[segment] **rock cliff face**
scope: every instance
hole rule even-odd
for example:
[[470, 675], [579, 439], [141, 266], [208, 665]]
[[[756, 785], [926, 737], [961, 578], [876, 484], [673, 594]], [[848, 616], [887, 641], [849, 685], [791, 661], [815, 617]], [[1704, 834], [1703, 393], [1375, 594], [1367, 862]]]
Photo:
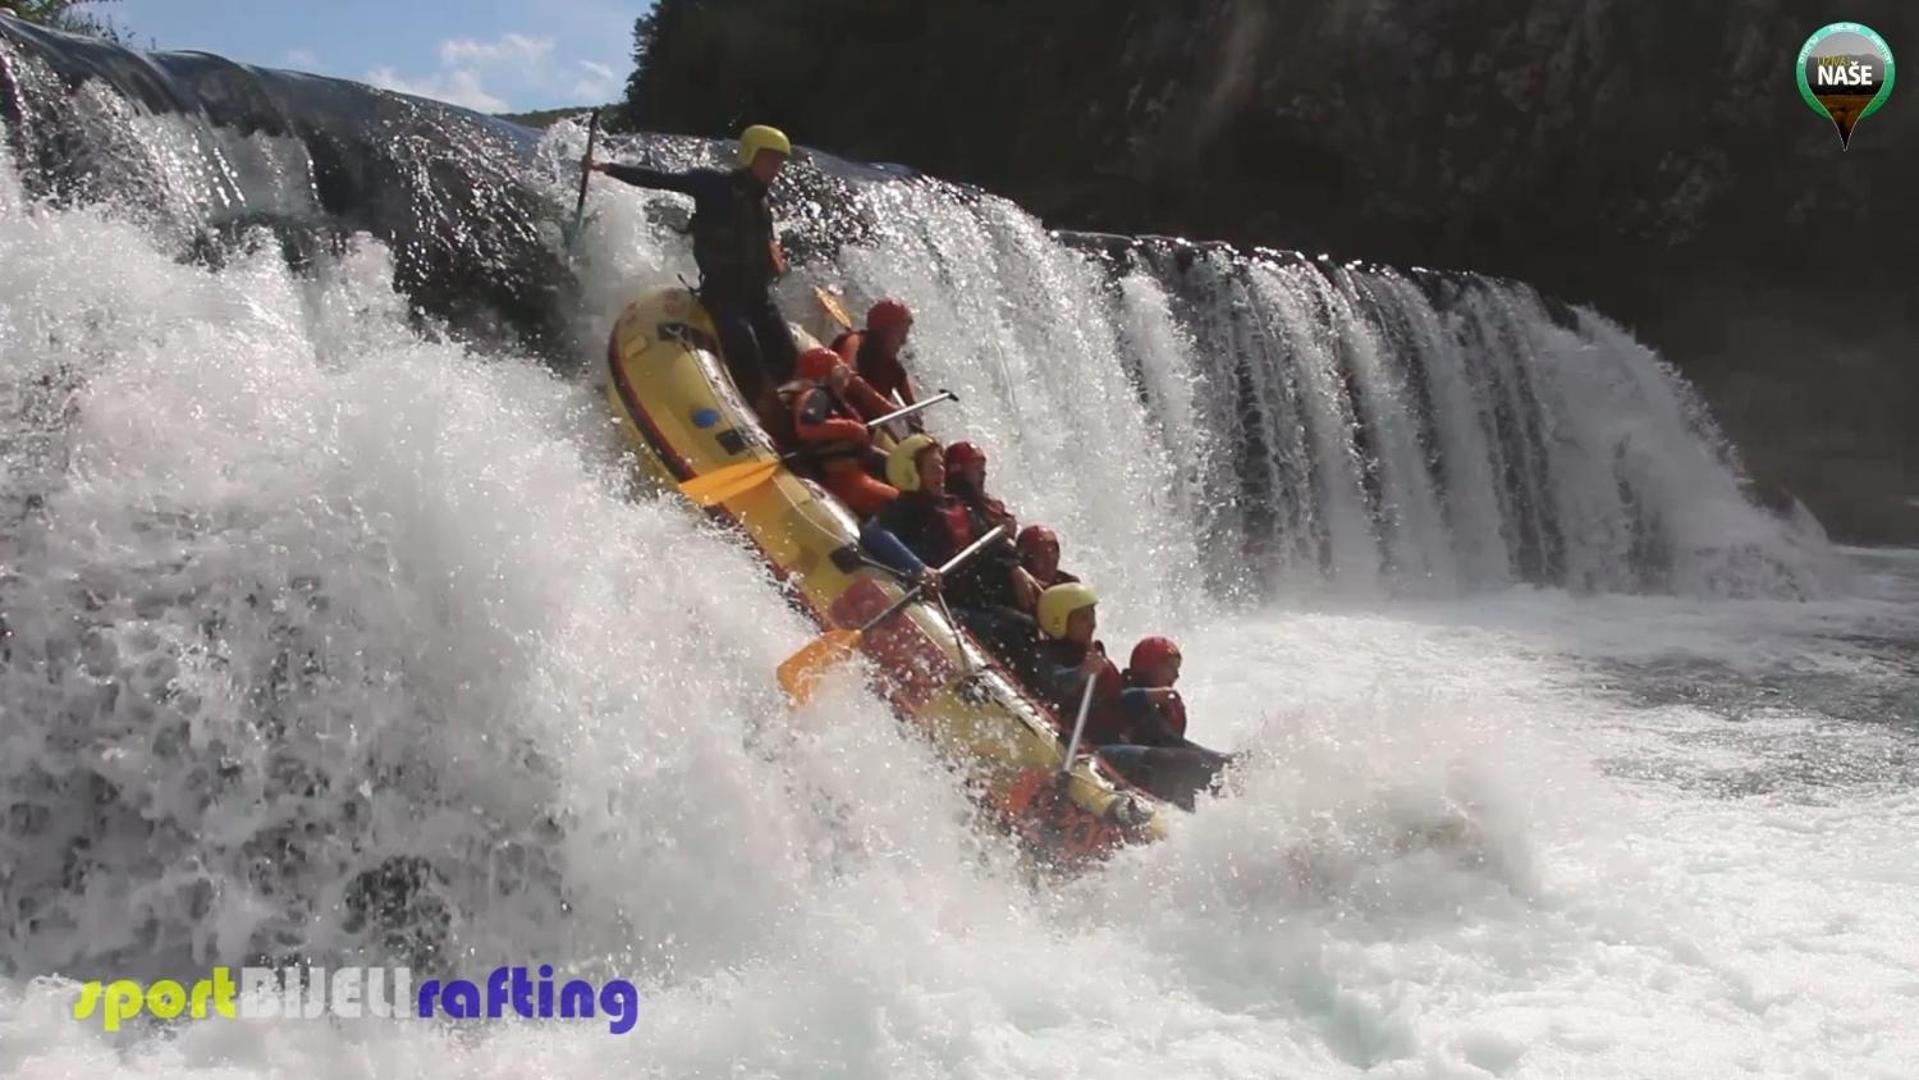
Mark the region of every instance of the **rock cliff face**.
[[821, 0], [798, 11], [760, 0], [670, 0], [630, 106], [640, 125], [718, 134], [750, 118], [786, 123], [803, 142], [852, 156], [897, 161], [1004, 192], [1057, 226], [1133, 233], [1162, 232], [1516, 276], [1564, 299], [1597, 305], [1661, 349], [1702, 388], [1759, 481], [1797, 493], [1842, 539], [1919, 541], [1919, 161], [1919, 112], [1902, 86], [1842, 152], [1834, 125], [1809, 111], [1795, 87], [1793, 64], [1802, 41], [1822, 23], [1844, 17], [1875, 27], [1898, 52], [1918, 18], [1905, 0], [1869, 0], [1810, 15], [1781, 0], [1673, 0], [1655, 5], [1597, 0], [1191, 0], [1177, 4], [997, 3], [986, 0]]

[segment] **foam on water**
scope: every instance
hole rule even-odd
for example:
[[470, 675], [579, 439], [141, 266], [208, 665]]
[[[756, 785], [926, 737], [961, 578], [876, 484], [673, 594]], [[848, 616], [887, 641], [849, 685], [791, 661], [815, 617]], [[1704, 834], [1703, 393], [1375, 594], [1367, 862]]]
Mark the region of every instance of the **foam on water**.
[[885, 787], [858, 795], [817, 788], [767, 673], [810, 632], [780, 602], [764, 569], [674, 506], [633, 500], [600, 402], [526, 362], [488, 362], [410, 331], [381, 251], [369, 244], [302, 281], [263, 251], [214, 273], [169, 262], [138, 228], [89, 211], [51, 213], [11, 203], [4, 248], [8, 419], [4, 607], [11, 634], [0, 694], [10, 717], [4, 761], [11, 969], [141, 974], [218, 957], [336, 955], [382, 944], [356, 923], [348, 895], [358, 874], [410, 856], [444, 862], [420, 920], [449, 921], [447, 951], [475, 959], [529, 950], [622, 960], [659, 976], [726, 963], [776, 937], [805, 883], [876, 819], [898, 830], [893, 857], [925, 842], [951, 860], [968, 847], [959, 794], [870, 700], [848, 700], [812, 734], [835, 758], [870, 743], [827, 784]]

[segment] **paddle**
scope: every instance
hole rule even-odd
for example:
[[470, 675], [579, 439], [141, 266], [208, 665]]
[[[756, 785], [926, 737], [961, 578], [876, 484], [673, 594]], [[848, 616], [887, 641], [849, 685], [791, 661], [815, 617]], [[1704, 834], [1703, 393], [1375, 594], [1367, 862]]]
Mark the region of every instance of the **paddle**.
[[[772, 459], [745, 462], [725, 467], [682, 482], [678, 489], [700, 506], [712, 506], [769, 481], [782, 464], [808, 453], [803, 450], [786, 452]], [[948, 400], [957, 402], [958, 397], [949, 391], [942, 391], [925, 400], [864, 423], [869, 430], [886, 423], [918, 412], [934, 404]]]
[[1096, 672], [1088, 677], [1079, 707], [1076, 722], [1059, 772], [1062, 777], [1069, 773], [1076, 755], [1090, 711], [1090, 707], [1099, 672]]
[[585, 204], [598, 129], [600, 110], [595, 108], [590, 114], [587, 144], [582, 161], [577, 203], [573, 222], [567, 238], [569, 250], [577, 240], [582, 229]]
[[854, 325], [836, 294], [822, 286], [814, 286], [814, 292], [817, 300], [829, 318], [843, 330], [849, 332], [854, 330]]
[[[852, 656], [860, 646], [866, 633], [920, 597], [926, 587], [922, 583], [911, 588], [884, 610], [856, 629], [836, 629], [827, 631], [781, 663], [777, 670], [778, 680], [794, 705], [803, 705], [809, 700], [816, 685], [832, 666]], [[1005, 526], [996, 526], [936, 570], [942, 576], [953, 571], [983, 548], [1004, 536]]]

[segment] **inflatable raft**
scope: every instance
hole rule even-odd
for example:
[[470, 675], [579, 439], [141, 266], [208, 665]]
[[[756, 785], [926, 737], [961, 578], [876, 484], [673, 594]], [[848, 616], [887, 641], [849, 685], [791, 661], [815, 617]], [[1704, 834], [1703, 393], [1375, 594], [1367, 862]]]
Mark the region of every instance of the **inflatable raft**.
[[[1044, 857], [1067, 863], [1100, 857], [1121, 844], [1163, 836], [1163, 805], [1086, 757], [1061, 782], [1058, 775], [1067, 747], [1058, 721], [933, 604], [914, 603], [865, 634], [861, 648], [881, 692], [899, 712], [922, 727], [1001, 823]], [[776, 459], [780, 455], [726, 372], [712, 323], [691, 292], [681, 286], [643, 294], [624, 309], [609, 338], [607, 398], [644, 467], [665, 485], [676, 485], [725, 467]], [[769, 480], [708, 507], [708, 512], [740, 530], [784, 584], [791, 601], [825, 630], [858, 627], [904, 594], [891, 575], [855, 561], [859, 522], [818, 484], [780, 466]]]

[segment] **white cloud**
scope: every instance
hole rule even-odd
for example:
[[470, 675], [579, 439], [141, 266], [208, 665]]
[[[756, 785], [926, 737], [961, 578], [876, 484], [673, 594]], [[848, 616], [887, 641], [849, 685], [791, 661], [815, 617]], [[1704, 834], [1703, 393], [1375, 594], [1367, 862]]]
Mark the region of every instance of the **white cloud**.
[[470, 39], [454, 39], [443, 42], [440, 48], [440, 59], [448, 69], [465, 65], [476, 67], [508, 65], [520, 68], [545, 68], [551, 59], [555, 44], [551, 38], [533, 38], [517, 33], [508, 33], [495, 42], [481, 42]]
[[609, 66], [581, 59], [577, 64], [586, 74], [572, 85], [572, 94], [586, 103], [599, 103], [612, 100], [617, 94], [620, 87], [620, 78]]
[[507, 102], [484, 89], [477, 73], [469, 69], [457, 68], [418, 80], [404, 78], [390, 68], [381, 67], [368, 72], [365, 80], [377, 88], [439, 100], [483, 112], [501, 112], [507, 110]]
[[599, 104], [617, 99], [624, 77], [607, 64], [579, 58], [558, 59], [554, 38], [511, 32], [487, 42], [466, 37], [441, 41], [437, 53], [439, 69], [426, 75], [403, 74], [387, 66], [368, 71], [364, 79], [378, 87], [442, 100], [484, 112], [503, 112], [529, 102], [548, 103], [569, 98], [576, 104]]
[[313, 50], [304, 48], [296, 48], [288, 51], [284, 57], [284, 62], [295, 68], [303, 70], [312, 70], [318, 68], [320, 64], [319, 58]]

